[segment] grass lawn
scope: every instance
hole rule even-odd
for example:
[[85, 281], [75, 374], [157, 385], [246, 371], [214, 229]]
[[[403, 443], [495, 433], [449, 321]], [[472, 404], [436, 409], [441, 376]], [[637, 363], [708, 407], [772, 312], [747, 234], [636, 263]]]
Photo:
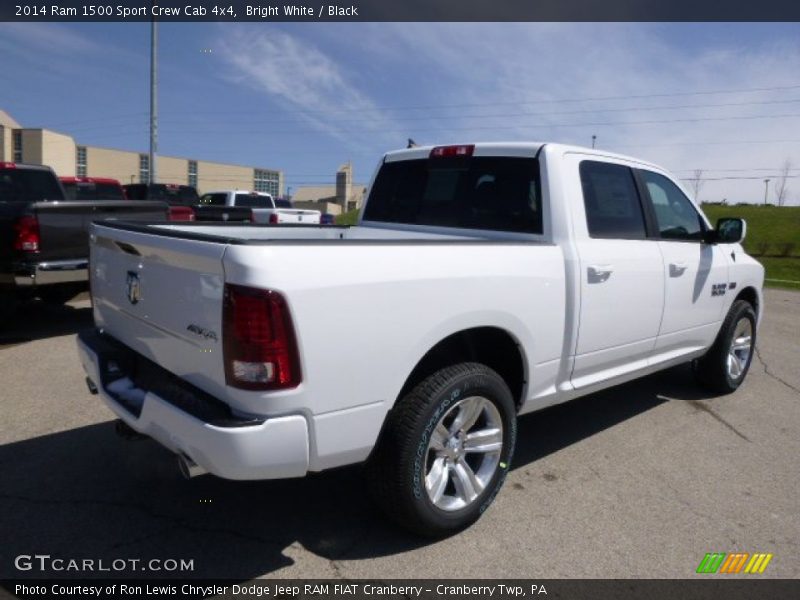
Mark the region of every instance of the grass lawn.
[[800, 257], [790, 257], [786, 258], [774, 257], [758, 257], [755, 259], [763, 264], [766, 270], [766, 278], [765, 285], [771, 287], [778, 287], [796, 290], [800, 290]]
[[756, 205], [733, 206], [703, 205], [703, 210], [713, 224], [720, 217], [739, 217], [747, 220], [747, 233], [744, 245], [746, 251], [766, 267], [766, 286], [800, 290], [800, 284], [786, 283], [792, 281], [800, 282], [800, 206], [783, 207]]
[[342, 214], [335, 217], [335, 225], [344, 225], [351, 226], [356, 224], [358, 217], [359, 209], [355, 209]]
[[793, 245], [788, 251], [788, 255], [800, 256], [800, 207], [782, 207], [753, 205], [735, 206], [702, 205], [703, 210], [712, 223], [716, 223], [717, 219], [723, 217], [739, 217], [745, 219], [747, 223], [747, 233], [744, 245], [748, 253], [754, 256], [783, 256], [787, 251], [787, 245]]

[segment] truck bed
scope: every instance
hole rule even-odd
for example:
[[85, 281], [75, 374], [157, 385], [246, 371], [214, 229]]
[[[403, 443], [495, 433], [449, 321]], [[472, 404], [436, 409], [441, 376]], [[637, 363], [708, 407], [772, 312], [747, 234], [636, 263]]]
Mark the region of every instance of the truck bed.
[[519, 242], [527, 241], [532, 243], [530, 236], [497, 232], [486, 232], [470, 231], [466, 233], [447, 233], [425, 232], [402, 226], [388, 228], [376, 226], [340, 226], [300, 225], [285, 224], [278, 226], [253, 224], [211, 223], [142, 223], [121, 221], [113, 224], [105, 223], [111, 228], [168, 237], [211, 241], [238, 244], [280, 242], [317, 242], [338, 240], [360, 242], [386, 242], [441, 241], [460, 242], [479, 241], [484, 242], [509, 240]]
[[[454, 331], [491, 322], [504, 324], [532, 349], [529, 367], [559, 358], [564, 334], [565, 279], [563, 254], [559, 246], [527, 240], [495, 239], [475, 233], [471, 236], [426, 233], [374, 227], [238, 226], [234, 225], [102, 223], [94, 225], [92, 289], [96, 324], [111, 336], [185, 380], [245, 414], [285, 414], [297, 409], [300, 395], [312, 394], [316, 411], [322, 413], [390, 402], [402, 382], [398, 381], [432, 345]], [[267, 406], [262, 394], [226, 387], [221, 349], [223, 336], [222, 310], [224, 289], [227, 283], [273, 290], [285, 296], [296, 330], [304, 378], [299, 390], [270, 393]], [[396, 366], [380, 377], [364, 379], [362, 368], [377, 351], [384, 355], [383, 364]], [[125, 295], [130, 288], [127, 277], [136, 277], [141, 296], [135, 304]], [[540, 377], [541, 386], [552, 385], [552, 378]], [[338, 393], [329, 395], [331, 382]], [[548, 343], [533, 344], [534, 337]]]

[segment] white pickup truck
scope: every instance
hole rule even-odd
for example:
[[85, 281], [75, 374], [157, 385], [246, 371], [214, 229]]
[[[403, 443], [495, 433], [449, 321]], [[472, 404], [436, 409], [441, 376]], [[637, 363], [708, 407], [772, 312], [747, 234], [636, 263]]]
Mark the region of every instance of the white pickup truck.
[[597, 150], [540, 143], [485, 144], [422, 147], [387, 153], [380, 161], [357, 227], [268, 228], [232, 224], [104, 222], [92, 228], [91, 281], [96, 329], [81, 334], [77, 345], [90, 385], [125, 425], [176, 452], [186, 474], [205, 472], [232, 479], [286, 478], [363, 461], [374, 496], [387, 513], [409, 529], [428, 535], [444, 535], [474, 522], [494, 498], [512, 461], [518, 416], [691, 360], [699, 381], [719, 393], [732, 392], [742, 383], [752, 359], [762, 306], [763, 267], [741, 249], [746, 226], [741, 219], [723, 219], [713, 227], [672, 176], [654, 164]]
[[252, 222], [258, 223], [281, 224], [320, 224], [321, 218], [321, 210], [294, 209], [289, 201], [280, 199], [275, 200], [270, 193], [260, 192], [254, 192], [243, 190], [231, 190], [227, 191], [216, 191], [203, 194], [200, 199], [201, 205], [251, 208]]

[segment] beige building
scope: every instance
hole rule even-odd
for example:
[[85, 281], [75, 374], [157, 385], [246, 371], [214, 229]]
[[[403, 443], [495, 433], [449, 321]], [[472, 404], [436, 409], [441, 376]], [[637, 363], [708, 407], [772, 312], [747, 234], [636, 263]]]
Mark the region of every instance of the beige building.
[[[148, 153], [143, 153], [77, 144], [71, 136], [45, 129], [23, 127], [5, 112], [0, 109], [0, 161], [48, 165], [60, 176], [105, 177], [116, 179], [123, 184], [148, 182], [150, 174]], [[282, 171], [261, 167], [253, 167], [211, 162], [188, 158], [157, 156], [156, 161], [156, 178], [159, 183], [194, 185], [201, 194], [207, 191], [223, 189], [243, 189], [268, 192], [275, 196], [282, 196], [284, 191], [284, 177]]]
[[296, 188], [291, 198], [294, 206], [298, 208], [314, 209], [336, 215], [340, 214], [346, 197], [347, 201], [347, 210], [352, 210], [361, 207], [366, 193], [366, 185], [352, 182], [353, 176], [352, 165], [348, 163], [340, 167], [336, 173], [335, 184], [331, 185], [311, 186], [303, 186]]

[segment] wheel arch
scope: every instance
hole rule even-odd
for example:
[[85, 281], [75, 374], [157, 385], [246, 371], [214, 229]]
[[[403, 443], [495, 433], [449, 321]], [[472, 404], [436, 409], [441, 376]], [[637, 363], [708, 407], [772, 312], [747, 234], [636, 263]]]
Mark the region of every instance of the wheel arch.
[[528, 381], [527, 362], [521, 343], [508, 330], [491, 326], [483, 326], [464, 329], [451, 334], [434, 344], [415, 365], [406, 379], [396, 399], [397, 402], [416, 385], [430, 375], [443, 368], [464, 362], [475, 362], [483, 364], [494, 370], [504, 379], [512, 394], [518, 412], [524, 402], [524, 392]]
[[757, 290], [751, 286], [747, 286], [738, 293], [734, 301], [743, 300], [751, 304], [756, 314], [759, 315], [761, 307], [761, 300]]

